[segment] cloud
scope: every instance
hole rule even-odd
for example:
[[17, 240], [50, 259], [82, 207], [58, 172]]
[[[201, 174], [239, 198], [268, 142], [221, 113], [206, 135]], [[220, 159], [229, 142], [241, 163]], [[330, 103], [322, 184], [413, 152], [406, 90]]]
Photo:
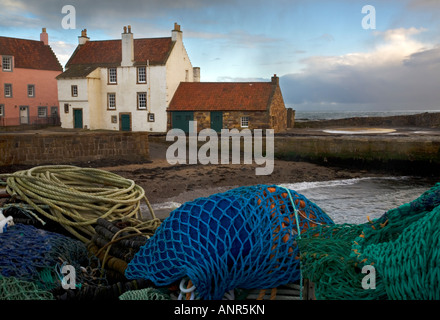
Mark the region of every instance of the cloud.
[[287, 74], [280, 79], [285, 100], [287, 104], [293, 104], [298, 108], [330, 106], [364, 106], [380, 108], [397, 107], [404, 109], [440, 108], [440, 46], [416, 41], [413, 37], [425, 30], [412, 28], [406, 29], [401, 28], [376, 33], [377, 40], [375, 48], [369, 52], [360, 52], [337, 56], [316, 56], [301, 60], [305, 67], [301, 72], [293, 74]]

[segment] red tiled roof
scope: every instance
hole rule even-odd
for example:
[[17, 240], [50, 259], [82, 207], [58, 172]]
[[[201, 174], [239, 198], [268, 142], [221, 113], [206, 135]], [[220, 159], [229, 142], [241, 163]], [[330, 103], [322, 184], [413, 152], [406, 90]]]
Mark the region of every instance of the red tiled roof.
[[[119, 66], [122, 59], [122, 45], [121, 40], [106, 40], [102, 41], [87, 41], [84, 45], [79, 45], [66, 65], [66, 67], [73, 65], [85, 65], [92, 64], [98, 66]], [[170, 37], [166, 38], [156, 38], [134, 39], [134, 56], [135, 64], [146, 64], [148, 59], [150, 65], [165, 64], [166, 61], [173, 46], [173, 43]]]
[[0, 37], [0, 55], [9, 55], [14, 56], [15, 68], [22, 68], [57, 71], [64, 71], [56, 56], [49, 45], [46, 45], [41, 41], [23, 39], [4, 37]]
[[181, 82], [172, 99], [169, 106], [168, 111], [233, 111], [237, 110], [244, 111], [266, 111], [269, 103], [274, 91], [275, 87], [271, 82]]

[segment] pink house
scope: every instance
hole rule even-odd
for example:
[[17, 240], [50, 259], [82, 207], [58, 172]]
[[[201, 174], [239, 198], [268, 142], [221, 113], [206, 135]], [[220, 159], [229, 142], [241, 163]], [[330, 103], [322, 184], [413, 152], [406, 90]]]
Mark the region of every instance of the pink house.
[[57, 83], [56, 77], [63, 72], [63, 68], [48, 43], [48, 35], [45, 28], [43, 28], [39, 41], [13, 38], [7, 37], [0, 37], [0, 126], [11, 126], [31, 124], [59, 124], [59, 109]]

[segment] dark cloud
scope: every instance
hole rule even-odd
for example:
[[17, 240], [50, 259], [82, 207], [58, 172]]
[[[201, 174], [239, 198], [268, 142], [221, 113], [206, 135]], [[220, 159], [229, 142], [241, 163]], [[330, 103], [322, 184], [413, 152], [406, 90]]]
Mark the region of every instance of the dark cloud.
[[[363, 63], [347, 65], [338, 64], [331, 67], [324, 65], [330, 60], [316, 58], [312, 67], [306, 69], [301, 73], [284, 75], [280, 80], [286, 104], [293, 104], [300, 108], [307, 106], [322, 106], [326, 107], [364, 105], [377, 108], [398, 107], [405, 109], [425, 109], [440, 108], [440, 46], [432, 49], [423, 50], [412, 54], [399, 63], [377, 64], [373, 61], [367, 66]], [[319, 66], [319, 59], [323, 65]]]

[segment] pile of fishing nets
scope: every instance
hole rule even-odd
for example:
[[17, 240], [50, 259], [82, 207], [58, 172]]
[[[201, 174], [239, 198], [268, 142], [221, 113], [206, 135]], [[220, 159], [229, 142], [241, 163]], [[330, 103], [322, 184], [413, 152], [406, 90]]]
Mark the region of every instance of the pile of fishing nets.
[[[6, 231], [0, 234], [0, 275], [4, 277], [13, 277], [20, 280], [36, 283], [40, 289], [49, 290], [61, 285], [61, 280], [63, 276], [61, 268], [65, 265], [71, 265], [79, 271], [82, 265], [88, 265], [90, 262], [85, 245], [79, 241], [59, 234], [36, 228], [29, 225], [15, 224], [8, 227]], [[79, 273], [77, 280], [85, 280]]]
[[[378, 219], [358, 225], [347, 224], [318, 226], [310, 229], [297, 241], [300, 252], [303, 277], [308, 278], [315, 283], [315, 294], [317, 299], [401, 299], [405, 300], [420, 299], [440, 299], [440, 184], [438, 183], [415, 200], [388, 211]], [[365, 272], [361, 272], [366, 265]]]
[[130, 262], [125, 272], [127, 279], [148, 279], [158, 286], [168, 285], [187, 276], [196, 288], [201, 299], [222, 299], [226, 292], [235, 288], [272, 288], [297, 281], [301, 277], [299, 254], [296, 242], [299, 235], [314, 226], [333, 223], [326, 213], [303, 196], [292, 190], [277, 186], [258, 185], [247, 187], [242, 187], [187, 202], [172, 212]]

